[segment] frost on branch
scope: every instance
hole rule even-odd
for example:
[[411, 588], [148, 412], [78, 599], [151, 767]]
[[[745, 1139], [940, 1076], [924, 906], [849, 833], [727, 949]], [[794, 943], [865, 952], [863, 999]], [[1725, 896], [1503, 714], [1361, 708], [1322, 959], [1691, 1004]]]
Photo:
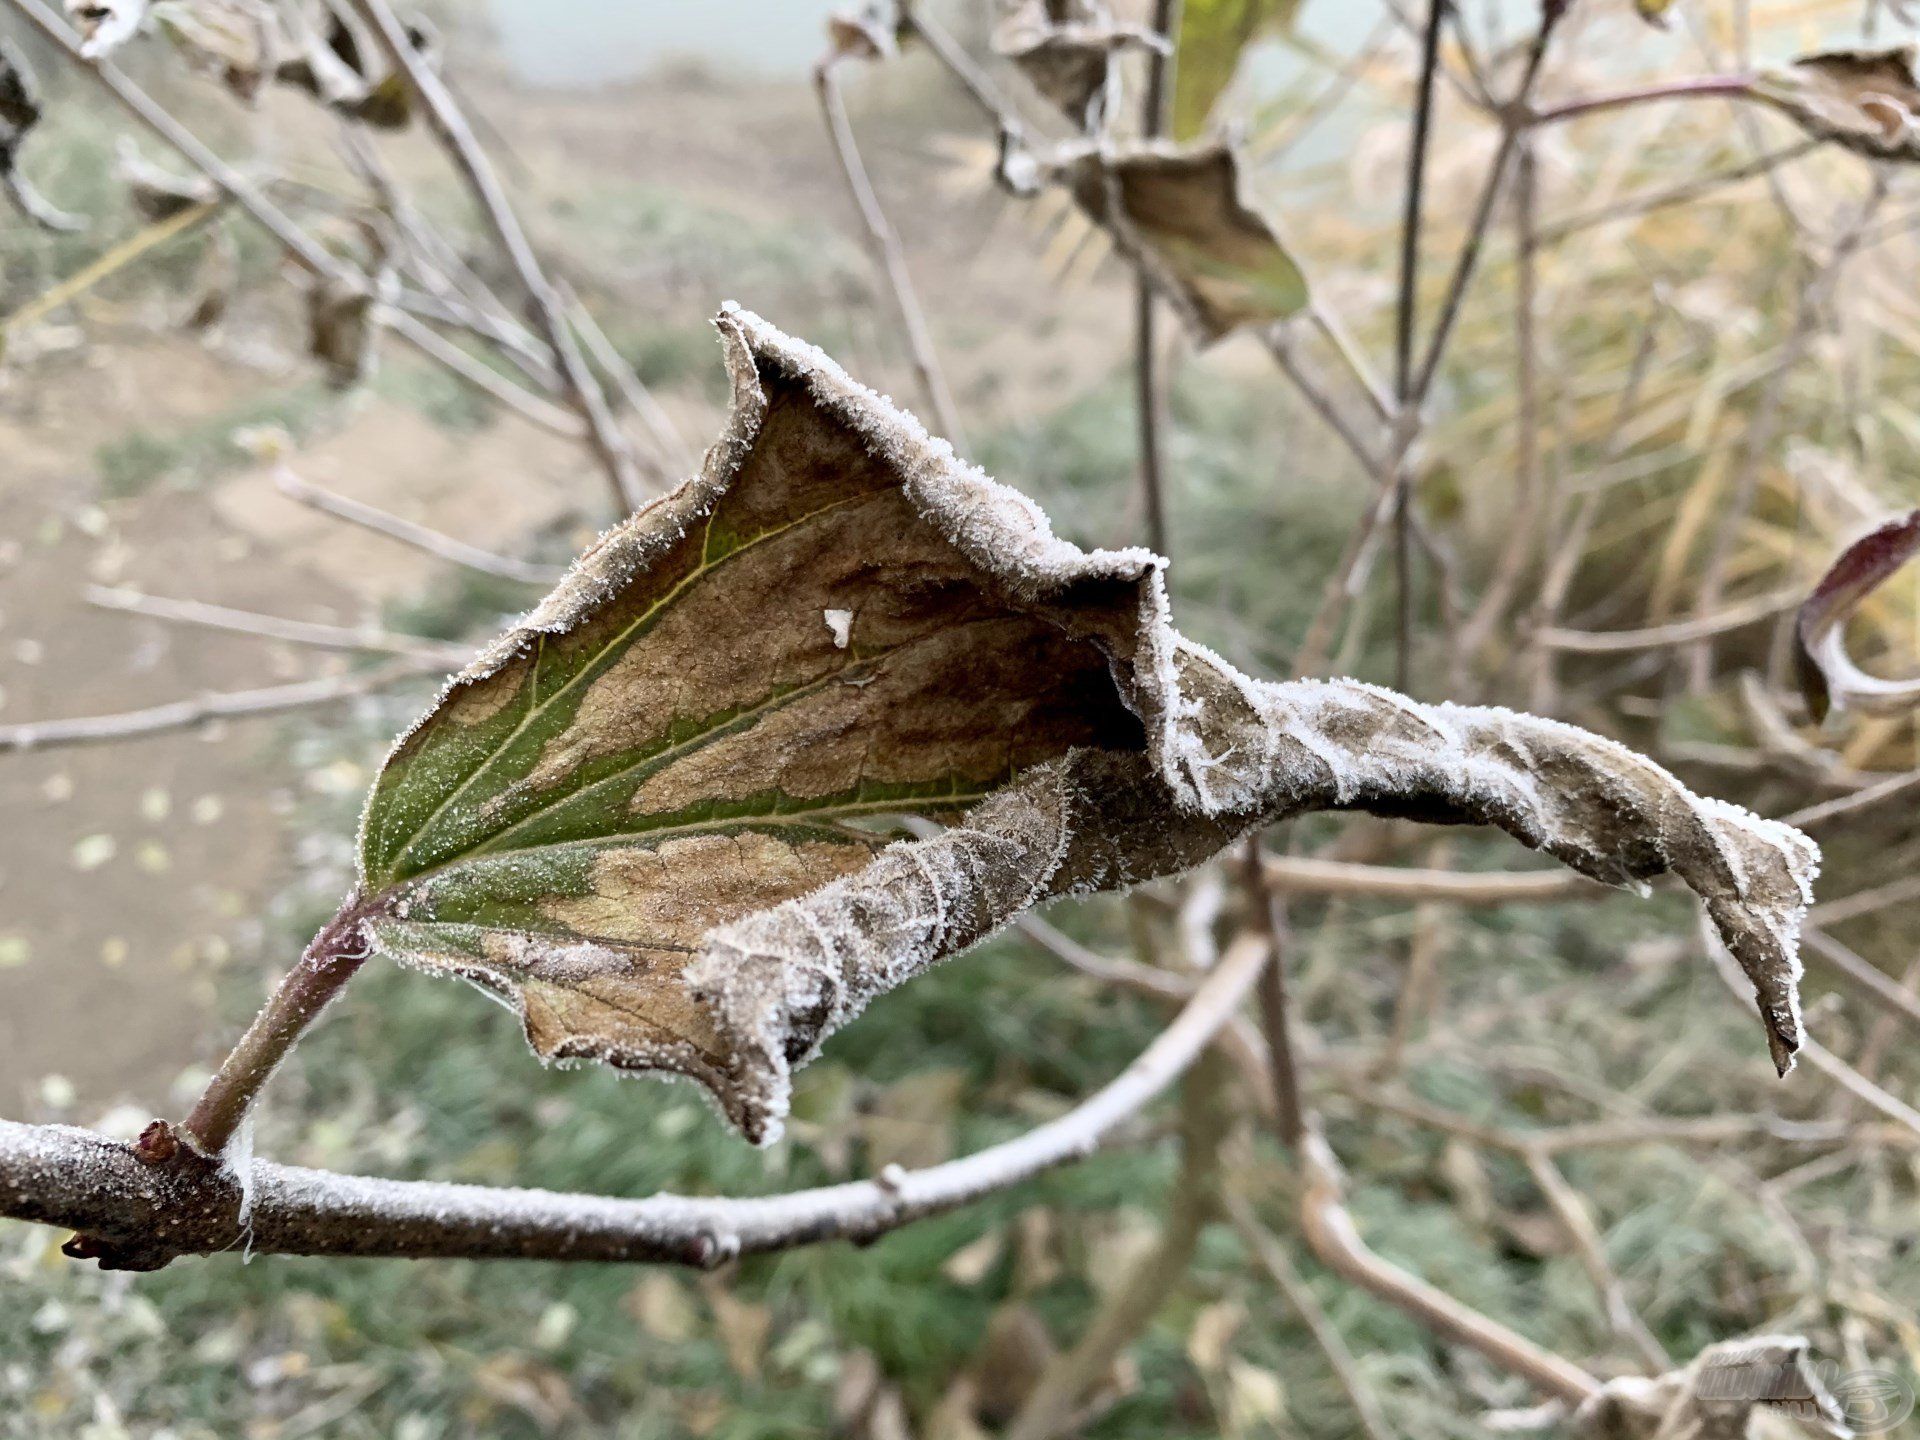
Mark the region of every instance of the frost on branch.
[[[387, 760], [362, 823], [361, 869], [374, 944], [402, 961], [476, 982], [518, 1010], [537, 1054], [692, 1076], [754, 1140], [778, 1134], [794, 1068], [870, 1000], [1054, 895], [1117, 888], [1199, 864], [1252, 827], [1311, 810], [1354, 809], [1444, 823], [1491, 823], [1595, 879], [1630, 884], [1670, 870], [1697, 892], [1755, 984], [1775, 1059], [1784, 1068], [1798, 1039], [1793, 938], [1817, 856], [1797, 832], [1692, 794], [1652, 763], [1584, 731], [1503, 711], [1422, 705], [1356, 682], [1258, 683], [1170, 627], [1159, 559], [1141, 550], [1085, 552], [1055, 537], [1035, 505], [984, 476], [826, 358], [741, 310], [718, 319], [734, 391], [733, 417], [698, 476], [601, 539], [546, 601], [458, 678]], [[893, 842], [881, 822], [915, 815], [948, 823], [934, 837]]]

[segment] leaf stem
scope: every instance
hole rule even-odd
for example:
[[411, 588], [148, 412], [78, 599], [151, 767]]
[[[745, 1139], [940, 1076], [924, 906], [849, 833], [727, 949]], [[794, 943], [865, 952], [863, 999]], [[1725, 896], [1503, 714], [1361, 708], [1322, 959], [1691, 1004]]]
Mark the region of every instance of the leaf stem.
[[[1159, 370], [1156, 300], [1152, 284], [1143, 271], [1135, 279], [1135, 381], [1140, 473], [1148, 547], [1164, 557], [1169, 550], [1165, 495], [1162, 435], [1166, 394]], [[1147, 55], [1146, 93], [1143, 98], [1142, 131], [1148, 141], [1160, 136], [1165, 128], [1170, 54], [1156, 48]], [[1154, 32], [1172, 41], [1181, 17], [1179, 0], [1155, 0], [1151, 21]]]
[[216, 1073], [182, 1125], [186, 1136], [204, 1155], [215, 1156], [225, 1151], [264, 1085], [314, 1021], [371, 954], [361, 926], [373, 909], [355, 893], [314, 937]]

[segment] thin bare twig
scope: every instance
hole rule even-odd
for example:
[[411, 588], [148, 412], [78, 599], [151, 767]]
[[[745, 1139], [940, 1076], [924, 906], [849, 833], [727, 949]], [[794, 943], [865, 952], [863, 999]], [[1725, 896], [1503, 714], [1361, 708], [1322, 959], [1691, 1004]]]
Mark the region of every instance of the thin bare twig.
[[1344, 1177], [1332, 1150], [1317, 1132], [1311, 1132], [1300, 1150], [1306, 1175], [1300, 1214], [1301, 1229], [1314, 1255], [1331, 1270], [1419, 1320], [1438, 1335], [1477, 1352], [1504, 1370], [1519, 1376], [1546, 1395], [1576, 1406], [1599, 1389], [1599, 1382], [1573, 1362], [1538, 1345], [1377, 1254], [1364, 1242], [1345, 1204]]
[[1216, 1055], [1201, 1057], [1182, 1086], [1182, 1167], [1154, 1249], [1114, 1289], [1076, 1345], [1044, 1371], [1005, 1435], [1005, 1440], [1053, 1440], [1067, 1429], [1079, 1404], [1107, 1373], [1120, 1353], [1137, 1337], [1188, 1273], [1201, 1235], [1218, 1206], [1222, 1140], [1230, 1122], [1222, 1102], [1222, 1071]]
[[338, 676], [238, 692], [215, 692], [143, 709], [119, 713], [29, 722], [0, 726], [0, 753], [54, 748], [81, 744], [115, 742], [163, 732], [189, 729], [217, 720], [278, 713], [362, 697], [405, 680], [446, 673], [446, 663], [436, 660], [405, 659]]
[[863, 163], [839, 87], [837, 67], [842, 57], [832, 53], [813, 67], [814, 84], [827, 131], [861, 222], [869, 251], [888, 284], [916, 377], [944, 437], [958, 449], [966, 448], [953, 398], [940, 367], [898, 236], [882, 209]]
[[275, 485], [292, 500], [333, 517], [386, 536], [408, 546], [478, 573], [541, 587], [552, 587], [565, 573], [564, 569], [508, 557], [477, 547], [365, 503], [312, 484], [281, 463], [274, 470]]
[[1266, 882], [1277, 889], [1311, 894], [1385, 898], [1405, 902], [1440, 901], [1472, 907], [1605, 899], [1613, 892], [1597, 882], [1569, 871], [1503, 871], [1479, 872], [1373, 865], [1303, 856], [1269, 854], [1263, 859]]
[[139, 615], [175, 624], [210, 628], [328, 650], [400, 655], [456, 670], [473, 657], [471, 647], [441, 643], [414, 636], [396, 634], [372, 627], [354, 627], [295, 620], [191, 600], [154, 596], [123, 588], [89, 586], [84, 595], [89, 603], [100, 608]]
[[371, 28], [396, 73], [403, 76], [421, 103], [429, 123], [463, 177], [517, 275], [531, 303], [534, 317], [564, 382], [568, 399], [586, 428], [588, 440], [606, 471], [616, 504], [623, 511], [637, 508], [644, 498], [630, 445], [619, 429], [563, 315], [560, 299], [549, 281], [490, 164], [446, 84], [415, 49], [385, 0], [350, 0], [354, 10]]
[[1276, 1238], [1262, 1225], [1244, 1198], [1227, 1188], [1222, 1199], [1228, 1217], [1250, 1253], [1284, 1296], [1320, 1349], [1369, 1440], [1392, 1440], [1394, 1432], [1381, 1410], [1376, 1396], [1360, 1374], [1358, 1363], [1339, 1332]]
[[[1148, 548], [1165, 557], [1169, 552], [1162, 432], [1165, 420], [1165, 388], [1159, 372], [1156, 289], [1144, 271], [1135, 272], [1134, 319], [1134, 378], [1139, 472], [1145, 515]], [[1142, 136], [1151, 143], [1165, 128], [1172, 46], [1182, 10], [1178, 0], [1154, 0], [1151, 22], [1153, 32], [1169, 41], [1168, 47], [1151, 49], [1146, 58], [1147, 74], [1142, 106]]]

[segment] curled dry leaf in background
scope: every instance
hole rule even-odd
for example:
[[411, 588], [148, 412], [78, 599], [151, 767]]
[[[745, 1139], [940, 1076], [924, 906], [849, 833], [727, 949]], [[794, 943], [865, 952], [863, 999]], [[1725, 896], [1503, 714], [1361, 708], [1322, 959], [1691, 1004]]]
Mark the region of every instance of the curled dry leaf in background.
[[[732, 307], [719, 317], [734, 414], [699, 476], [603, 537], [548, 599], [453, 682], [382, 767], [362, 822], [360, 913], [374, 946], [402, 962], [476, 982], [516, 1008], [539, 1055], [693, 1076], [751, 1139], [771, 1140], [788, 1108], [791, 1070], [871, 1000], [1053, 895], [1120, 888], [1201, 863], [1253, 826], [1312, 810], [1351, 809], [1444, 823], [1490, 823], [1596, 879], [1628, 884], [1671, 869], [1697, 892], [1756, 986], [1775, 1058], [1784, 1069], [1798, 1038], [1793, 938], [1818, 855], [1798, 832], [1688, 792], [1652, 762], [1581, 730], [1500, 710], [1422, 705], [1357, 682], [1258, 683], [1170, 628], [1160, 559], [1142, 550], [1085, 552], [1056, 538], [1033, 503], [988, 479], [824, 356]], [[878, 820], [935, 816], [950, 828], [891, 845]]]
[[1877, 160], [1920, 161], [1920, 132], [1915, 129], [1920, 111], [1920, 87], [1914, 75], [1915, 50], [1910, 46], [1880, 51], [1833, 51], [1805, 56], [1785, 68], [1762, 75], [1753, 87], [1753, 95], [1783, 112], [1813, 136]]
[[1204, 133], [1220, 99], [1234, 79], [1245, 51], [1257, 38], [1291, 30], [1300, 9], [1300, 0], [1184, 0], [1180, 11], [1171, 112], [1171, 131], [1176, 140], [1194, 140]]
[[1092, 128], [1092, 103], [1105, 91], [1113, 55], [1127, 47], [1168, 51], [1166, 40], [1140, 25], [1118, 22], [1106, 7], [1084, 0], [1025, 0], [997, 26], [991, 39], [995, 51], [1012, 62], [1044, 98], [1059, 108], [1074, 125]]
[[252, 103], [269, 77], [285, 45], [274, 8], [262, 0], [155, 0], [150, 12], [154, 25], [194, 67], [216, 76], [236, 98]]
[[101, 59], [126, 43], [137, 34], [147, 15], [148, 0], [65, 0], [65, 9], [81, 35], [81, 56], [88, 59]]
[[1920, 508], [1903, 518], [1881, 525], [1842, 552], [1797, 614], [1795, 661], [1800, 686], [1815, 721], [1823, 720], [1832, 708], [1847, 708], [1882, 714], [1902, 714], [1920, 705], [1920, 678], [1901, 681], [1887, 680], [1864, 672], [1849, 656], [1845, 641], [1845, 624], [1864, 599], [1909, 561], [1920, 548]]
[[61, 233], [71, 233], [86, 229], [86, 220], [58, 209], [43, 198], [19, 172], [19, 150], [25, 138], [42, 117], [43, 111], [37, 79], [25, 58], [4, 36], [0, 36], [0, 183], [25, 217], [40, 228]]
[[870, 0], [859, 6], [834, 12], [828, 18], [830, 57], [837, 59], [875, 60], [891, 57], [898, 51], [903, 23], [897, 6], [885, 0]]
[[[405, 76], [388, 67], [377, 41], [365, 31], [359, 19], [328, 3], [315, 8], [295, 8], [288, 16], [287, 58], [277, 63], [275, 81], [306, 91], [324, 104], [350, 118], [380, 128], [397, 129], [409, 124], [413, 109], [413, 91]], [[437, 63], [438, 44], [434, 32], [416, 20], [406, 24], [407, 44], [431, 65]]]
[[214, 204], [221, 197], [218, 189], [205, 174], [181, 175], [148, 161], [129, 137], [121, 136], [116, 147], [116, 174], [126, 185], [135, 210], [147, 223], [159, 223], [192, 208]]
[[1675, 0], [1633, 0], [1635, 10], [1641, 19], [1658, 28], [1665, 29], [1670, 27]]
[[1851, 1436], [1838, 1405], [1808, 1366], [1808, 1342], [1799, 1336], [1758, 1336], [1711, 1345], [1684, 1368], [1653, 1378], [1630, 1376], [1610, 1380], [1579, 1408], [1572, 1422], [1578, 1440], [1769, 1440], [1808, 1435]]
[[1002, 159], [1002, 174], [1017, 191], [1052, 182], [1065, 184], [1083, 210], [1111, 235], [1117, 247], [1138, 265], [1204, 343], [1216, 340], [1243, 326], [1269, 324], [1295, 315], [1309, 302], [1305, 277], [1268, 222], [1241, 201], [1236, 156], [1225, 144], [1187, 148], [1153, 145], [1116, 150], [1085, 146], [1038, 158], [1010, 153]]

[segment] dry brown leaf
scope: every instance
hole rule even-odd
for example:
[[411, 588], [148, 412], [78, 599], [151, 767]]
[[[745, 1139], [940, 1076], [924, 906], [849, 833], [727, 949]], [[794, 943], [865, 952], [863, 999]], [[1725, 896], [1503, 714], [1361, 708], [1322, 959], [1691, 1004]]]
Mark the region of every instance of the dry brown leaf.
[[1813, 136], [1874, 159], [1920, 162], [1920, 131], [1916, 131], [1916, 117], [1920, 115], [1920, 86], [1914, 74], [1915, 49], [1910, 46], [1878, 51], [1839, 50], [1804, 56], [1783, 69], [1763, 75], [1753, 87], [1753, 96], [1782, 111]]
[[1106, 89], [1113, 56], [1128, 48], [1166, 52], [1170, 49], [1163, 37], [1140, 25], [1118, 22], [1104, 5], [1086, 0], [1024, 0], [994, 29], [992, 49], [1015, 65], [1042, 96], [1060, 109], [1074, 125], [1091, 130], [1095, 122], [1094, 103]]
[[1300, 312], [1309, 301], [1306, 278], [1269, 223], [1241, 200], [1237, 158], [1224, 142], [1186, 148], [1157, 144], [1116, 149], [1091, 146], [1071, 147], [1043, 157], [1010, 152], [1002, 159], [1001, 176], [1017, 193], [1031, 193], [1045, 184], [1064, 184], [1082, 209], [1175, 307], [1202, 343], [1217, 340], [1241, 327], [1271, 324]]
[[[1837, 1404], [1807, 1365], [1808, 1343], [1798, 1336], [1761, 1336], [1710, 1345], [1688, 1366], [1654, 1378], [1631, 1376], [1611, 1380], [1580, 1407], [1572, 1422], [1578, 1440], [1748, 1440], [1759, 1435], [1819, 1434], [1838, 1437], [1850, 1435]], [[1770, 1418], [1800, 1422], [1780, 1430], [1757, 1428]]]
[[[1200, 864], [1251, 828], [1314, 810], [1356, 810], [1441, 823], [1491, 824], [1597, 880], [1632, 885], [1670, 869], [1696, 892], [1755, 985], [1774, 1058], [1784, 1071], [1799, 1040], [1794, 937], [1818, 856], [1799, 832], [1692, 793], [1625, 747], [1559, 723], [1487, 708], [1428, 706], [1354, 681], [1262, 683], [1172, 630], [1159, 559], [1141, 550], [1085, 552], [1056, 538], [1032, 502], [991, 481], [821, 354], [732, 307], [720, 318], [735, 411], [700, 475], [605, 536], [543, 604], [454, 681], [383, 766], [362, 824], [362, 909], [371, 941], [397, 960], [479, 983], [520, 1011], [537, 1054], [691, 1075], [755, 1141], [778, 1134], [794, 1070], [869, 1002], [1052, 896], [1124, 887]], [[947, 819], [946, 831], [893, 845], [871, 822], [900, 814]]]
[[57, 233], [73, 233], [87, 228], [85, 219], [60, 210], [41, 196], [19, 171], [19, 150], [26, 137], [42, 118], [43, 108], [38, 81], [26, 59], [5, 36], [0, 36], [0, 182], [17, 208], [33, 225]]

